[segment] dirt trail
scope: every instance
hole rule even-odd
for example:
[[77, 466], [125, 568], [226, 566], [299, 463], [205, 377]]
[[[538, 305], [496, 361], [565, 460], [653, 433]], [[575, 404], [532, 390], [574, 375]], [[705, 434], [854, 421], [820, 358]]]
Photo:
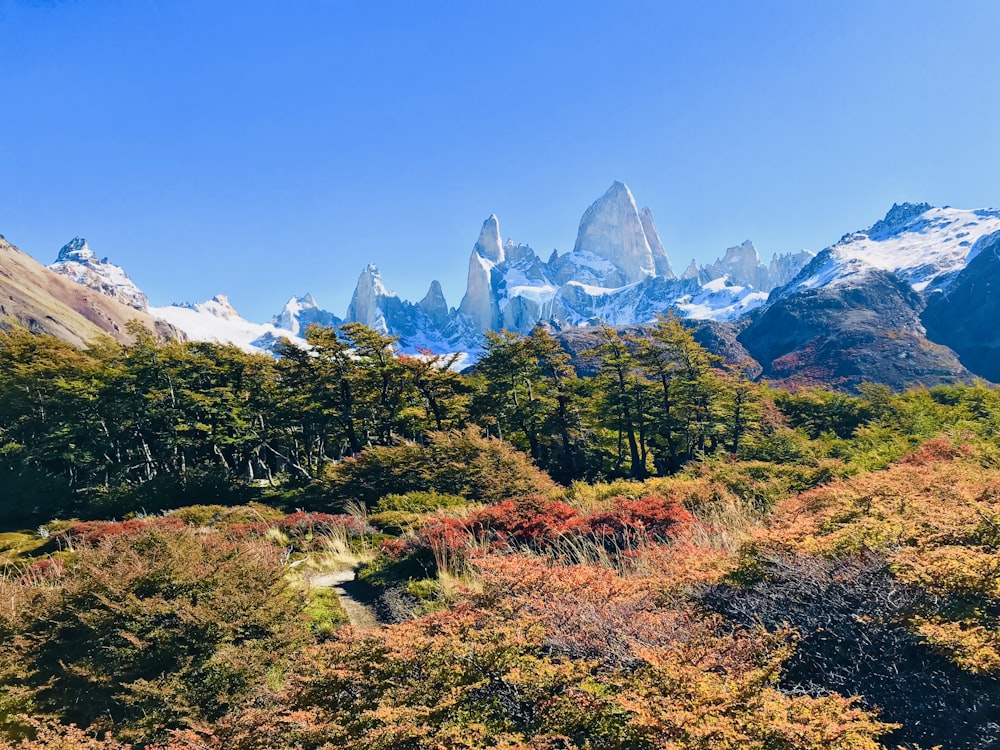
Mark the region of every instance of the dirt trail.
[[315, 577], [309, 582], [312, 586], [320, 588], [331, 588], [335, 591], [351, 625], [363, 629], [372, 629], [377, 628], [379, 624], [372, 608], [367, 602], [368, 598], [366, 588], [356, 580], [355, 571], [351, 570], [336, 572]]

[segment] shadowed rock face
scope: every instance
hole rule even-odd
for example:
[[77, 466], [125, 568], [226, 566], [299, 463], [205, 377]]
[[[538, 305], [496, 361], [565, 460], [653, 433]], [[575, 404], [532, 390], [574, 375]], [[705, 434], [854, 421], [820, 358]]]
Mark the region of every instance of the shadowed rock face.
[[953, 349], [958, 355], [963, 365], [977, 375], [1000, 383], [1000, 268], [1000, 233], [985, 240], [979, 253], [955, 279], [945, 292], [930, 296], [922, 318], [930, 339]]
[[751, 316], [752, 321], [737, 339], [763, 367], [763, 376], [782, 385], [823, 383], [853, 392], [862, 382], [879, 382], [899, 390], [916, 384], [933, 385], [970, 379], [971, 375], [951, 350], [928, 341], [919, 316], [924, 306], [923, 298], [893, 273], [871, 269], [850, 283], [805, 290], [782, 296]]

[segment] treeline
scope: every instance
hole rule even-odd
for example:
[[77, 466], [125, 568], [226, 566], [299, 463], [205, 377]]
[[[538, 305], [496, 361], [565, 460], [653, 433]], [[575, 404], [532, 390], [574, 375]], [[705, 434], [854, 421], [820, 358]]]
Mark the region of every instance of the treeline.
[[[108, 516], [138, 510], [153, 511], [194, 502], [238, 502], [260, 494], [298, 493], [324, 479], [333, 464], [371, 448], [409, 441], [423, 444], [432, 433], [471, 428], [525, 451], [558, 482], [671, 475], [697, 458], [732, 453], [742, 459], [788, 461], [818, 451], [835, 456], [858, 447], [841, 443], [863, 426], [872, 441], [882, 426], [890, 444], [956, 424], [969, 409], [977, 430], [996, 422], [997, 393], [985, 386], [929, 391], [902, 399], [874, 386], [858, 398], [814, 390], [792, 395], [752, 383], [701, 347], [678, 320], [664, 317], [643, 339], [622, 335], [610, 328], [601, 329], [597, 345], [587, 353], [598, 374], [579, 378], [559, 342], [540, 326], [527, 337], [505, 332], [488, 334], [485, 353], [472, 374], [456, 373], [451, 356], [396, 356], [392, 338], [358, 324], [307, 330], [308, 350], [283, 345], [277, 358], [245, 353], [233, 346], [204, 343], [158, 343], [141, 328], [129, 347], [102, 339], [84, 350], [18, 329], [0, 333], [0, 485], [3, 489], [2, 522], [10, 524], [65, 515]], [[949, 411], [934, 417], [934, 404]]]

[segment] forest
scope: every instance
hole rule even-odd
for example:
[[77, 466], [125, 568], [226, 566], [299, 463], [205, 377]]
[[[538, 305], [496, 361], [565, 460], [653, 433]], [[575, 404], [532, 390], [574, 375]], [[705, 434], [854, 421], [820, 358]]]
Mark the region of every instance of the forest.
[[[0, 748], [308, 750], [479, 749], [673, 750], [683, 748], [1000, 748], [1000, 391], [986, 381], [898, 392], [868, 384], [855, 396], [812, 387], [781, 390], [756, 382], [703, 349], [679, 320], [665, 316], [642, 338], [600, 328], [582, 376], [550, 331], [488, 333], [484, 354], [472, 371], [457, 373], [451, 355], [396, 355], [392, 338], [357, 324], [307, 330], [308, 350], [283, 345], [274, 358], [219, 344], [159, 341], [137, 326], [130, 346], [100, 339], [84, 350], [17, 328], [0, 334]], [[351, 578], [349, 595], [371, 611], [374, 622], [359, 622], [332, 581]]]

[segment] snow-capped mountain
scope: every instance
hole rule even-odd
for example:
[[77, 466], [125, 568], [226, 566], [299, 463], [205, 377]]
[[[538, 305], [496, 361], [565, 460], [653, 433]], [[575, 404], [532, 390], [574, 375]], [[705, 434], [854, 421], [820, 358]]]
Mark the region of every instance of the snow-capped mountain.
[[977, 255], [984, 239], [1000, 230], [1000, 211], [992, 209], [967, 210], [950, 208], [935, 208], [926, 203], [916, 204], [894, 204], [884, 218], [867, 230], [846, 235], [837, 243], [823, 251], [798, 274], [779, 294], [785, 296], [803, 290], [833, 285], [856, 283], [873, 269], [888, 271], [910, 284], [916, 292], [931, 293], [945, 289], [960, 271]]
[[[815, 256], [807, 251], [773, 255], [765, 264], [751, 240], [729, 248], [711, 264], [690, 263], [678, 277], [658, 234], [650, 208], [639, 208], [628, 186], [616, 181], [582, 216], [572, 250], [543, 259], [528, 245], [502, 239], [499, 219], [493, 214], [485, 220], [469, 257], [466, 291], [458, 307], [450, 307], [437, 280], [419, 302], [405, 301], [387, 287], [374, 264], [363, 269], [343, 318], [319, 307], [312, 295], [293, 297], [268, 324], [243, 320], [222, 295], [204, 303], [151, 308], [149, 312], [195, 339], [234, 343], [249, 351], [272, 351], [282, 337], [303, 345], [303, 331], [313, 323], [330, 326], [356, 321], [398, 338], [400, 351], [465, 352], [471, 362], [482, 352], [485, 331], [505, 329], [526, 333], [539, 322], [567, 332], [605, 324], [639, 327], [669, 310], [694, 321], [730, 348], [756, 360], [765, 377], [794, 382], [817, 380], [853, 387], [867, 379], [899, 386], [913, 382], [946, 382], [969, 375], [957, 358], [979, 373], [1000, 346], [976, 321], [957, 323], [952, 310], [995, 310], [991, 279], [1000, 266], [1000, 210], [936, 208], [923, 204], [894, 205], [885, 217], [866, 230], [850, 233]], [[62, 249], [52, 270], [143, 310], [147, 299], [120, 267], [98, 260], [83, 240], [77, 238]]]
[[270, 353], [283, 338], [304, 346], [304, 340], [287, 329], [279, 328], [271, 323], [263, 324], [253, 323], [244, 319], [229, 302], [225, 295], [217, 295], [210, 300], [199, 303], [185, 303], [150, 308], [149, 312], [154, 316], [169, 323], [182, 331], [190, 340], [233, 344], [248, 352]]
[[697, 275], [705, 284], [724, 277], [731, 284], [751, 287], [758, 292], [768, 293], [773, 289], [788, 283], [814, 256], [811, 252], [804, 250], [795, 253], [775, 254], [767, 267], [762, 262], [756, 248], [750, 240], [746, 240], [741, 245], [728, 248], [723, 257], [699, 269], [694, 264], [694, 260], [686, 273], [691, 274], [697, 271]]
[[[764, 376], [781, 381], [834, 383], [853, 389], [865, 381], [886, 383], [898, 388], [917, 382], [932, 385], [970, 377], [969, 367], [979, 374], [994, 376], [1000, 371], [985, 364], [998, 349], [995, 339], [985, 336], [976, 311], [985, 316], [997, 308], [986, 277], [998, 267], [994, 263], [974, 261], [988, 247], [992, 254], [1000, 238], [1000, 210], [965, 210], [907, 203], [893, 206], [884, 218], [866, 230], [852, 233], [818, 254], [786, 286], [776, 289], [737, 338], [763, 368]], [[960, 316], [958, 321], [952, 313], [959, 308], [972, 314]]]
[[[546, 262], [530, 246], [502, 240], [499, 219], [493, 214], [485, 221], [469, 258], [466, 293], [457, 309], [449, 310], [438, 286], [418, 305], [403, 301], [386, 290], [376, 269], [370, 267], [363, 272], [345, 318], [399, 336], [404, 350], [417, 344], [434, 349], [444, 346], [471, 352], [480, 349], [484, 331], [504, 329], [525, 333], [540, 322], [562, 327], [600, 324], [625, 325], [655, 320], [657, 314], [670, 310], [691, 318], [730, 321], [763, 304], [770, 289], [788, 282], [813, 256], [806, 252], [774, 257], [766, 267], [749, 241], [727, 251], [725, 257], [701, 269], [695, 265], [678, 280], [657, 231], [650, 208], [639, 209], [629, 187], [617, 181], [582, 216], [573, 250], [564, 254], [554, 251]], [[431, 316], [425, 307], [433, 295], [437, 312]]]
[[109, 262], [107, 258], [99, 260], [84, 238], [76, 237], [59, 250], [56, 262], [50, 265], [50, 269], [78, 283], [100, 292], [142, 312], [148, 308], [148, 299], [122, 268]]
[[332, 313], [321, 309], [311, 294], [306, 294], [301, 297], [292, 296], [281, 311], [270, 320], [271, 325], [289, 332], [295, 336], [301, 336], [307, 327], [311, 325], [318, 325], [326, 327], [334, 327], [339, 325], [344, 321]]

